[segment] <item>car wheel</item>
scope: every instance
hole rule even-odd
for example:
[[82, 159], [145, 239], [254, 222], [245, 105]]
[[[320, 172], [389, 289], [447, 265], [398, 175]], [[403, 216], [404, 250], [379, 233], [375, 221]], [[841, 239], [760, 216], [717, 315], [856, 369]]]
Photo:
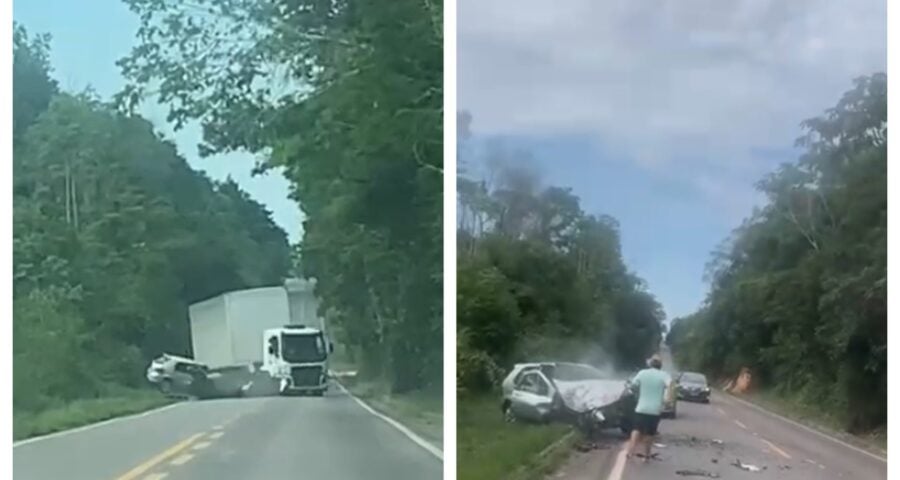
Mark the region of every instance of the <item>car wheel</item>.
[[504, 408], [503, 412], [504, 418], [505, 423], [515, 423], [517, 420], [516, 416], [511, 407], [508, 403]]

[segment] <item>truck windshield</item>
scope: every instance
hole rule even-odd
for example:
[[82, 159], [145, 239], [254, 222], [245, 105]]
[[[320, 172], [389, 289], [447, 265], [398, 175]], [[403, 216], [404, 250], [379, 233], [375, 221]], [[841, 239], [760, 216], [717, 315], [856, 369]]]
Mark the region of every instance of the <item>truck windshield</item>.
[[285, 361], [292, 363], [319, 362], [325, 360], [326, 352], [324, 342], [321, 334], [312, 335], [292, 334], [282, 334], [283, 349], [282, 356]]

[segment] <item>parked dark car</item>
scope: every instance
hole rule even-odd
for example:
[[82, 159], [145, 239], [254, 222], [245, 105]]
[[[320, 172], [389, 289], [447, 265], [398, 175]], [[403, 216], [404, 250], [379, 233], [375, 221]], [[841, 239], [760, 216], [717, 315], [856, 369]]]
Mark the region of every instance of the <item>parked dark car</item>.
[[678, 398], [682, 400], [709, 403], [710, 399], [710, 389], [706, 378], [704, 374], [693, 372], [684, 372], [679, 375], [677, 380]]

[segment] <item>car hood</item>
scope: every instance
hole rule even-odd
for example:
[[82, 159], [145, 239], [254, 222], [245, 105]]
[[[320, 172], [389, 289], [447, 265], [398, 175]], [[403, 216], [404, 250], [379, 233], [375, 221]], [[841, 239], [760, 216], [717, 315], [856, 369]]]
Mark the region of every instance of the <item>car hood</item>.
[[562, 400], [568, 408], [579, 412], [583, 412], [607, 406], [617, 401], [622, 395], [626, 388], [626, 382], [621, 380], [595, 380], [573, 381], [562, 381], [556, 380], [554, 382], [559, 391]]

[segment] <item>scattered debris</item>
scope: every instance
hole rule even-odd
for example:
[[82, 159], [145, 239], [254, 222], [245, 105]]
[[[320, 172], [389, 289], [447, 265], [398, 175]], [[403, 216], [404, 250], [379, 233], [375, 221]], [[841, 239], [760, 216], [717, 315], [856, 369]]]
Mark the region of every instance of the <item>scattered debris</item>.
[[712, 444], [717, 445], [723, 445], [723, 441], [719, 439], [712, 439]]
[[693, 476], [711, 478], [720, 478], [719, 474], [714, 472], [710, 472], [700, 469], [694, 469], [690, 470], [680, 470], [676, 471], [676, 475], [687, 476]]
[[655, 443], [652, 445], [656, 448], [666, 448], [666, 445], [661, 443]]
[[789, 465], [781, 465], [778, 467], [782, 470], [787, 470], [791, 469], [791, 466]]
[[756, 473], [766, 469], [766, 467], [760, 467], [755, 465], [742, 463], [738, 458], [731, 464], [734, 466], [747, 471]]
[[711, 461], [712, 463], [717, 464], [718, 464], [718, 459], [716, 458], [712, 458]]
[[603, 444], [595, 442], [586, 441], [584, 442], [580, 442], [575, 445], [575, 449], [583, 453], [595, 450], [605, 450], [611, 448], [609, 444]]

